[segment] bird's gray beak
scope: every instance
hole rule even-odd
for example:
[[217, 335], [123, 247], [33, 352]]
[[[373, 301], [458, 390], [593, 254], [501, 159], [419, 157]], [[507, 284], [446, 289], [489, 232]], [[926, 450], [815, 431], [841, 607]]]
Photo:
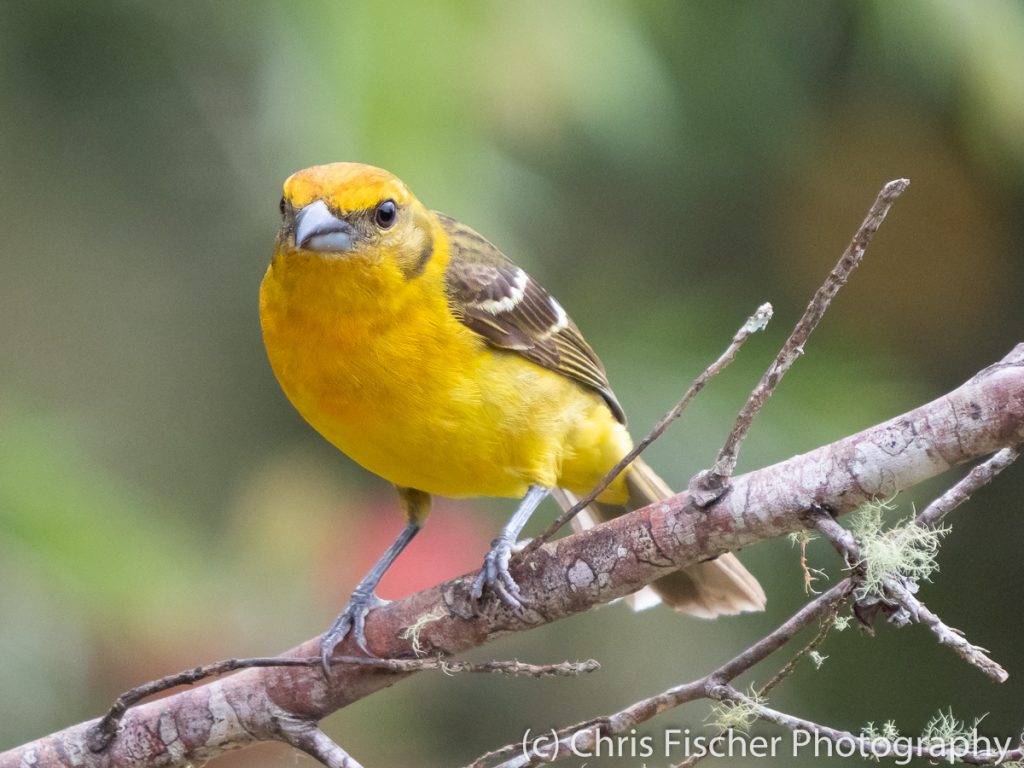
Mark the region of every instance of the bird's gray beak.
[[295, 244], [299, 248], [320, 252], [344, 252], [352, 249], [355, 232], [350, 224], [334, 215], [322, 200], [317, 200], [298, 211], [295, 218]]

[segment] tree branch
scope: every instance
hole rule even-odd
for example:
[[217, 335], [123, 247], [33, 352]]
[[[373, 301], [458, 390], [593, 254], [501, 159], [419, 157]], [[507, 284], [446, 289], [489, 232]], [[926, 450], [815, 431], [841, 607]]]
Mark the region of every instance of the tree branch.
[[[375, 610], [367, 618], [366, 632], [370, 649], [381, 658], [412, 657], [412, 640], [399, 636], [404, 628], [416, 625], [418, 642], [429, 654], [454, 654], [485, 643], [498, 636], [557, 620], [626, 595], [677, 569], [766, 539], [810, 526], [806, 511], [818, 506], [842, 515], [875, 498], [885, 498], [957, 465], [1024, 442], [1024, 345], [1018, 345], [1009, 355], [949, 394], [900, 416], [819, 449], [733, 479], [728, 491], [709, 509], [699, 509], [685, 493], [546, 546], [512, 569], [529, 609], [516, 614], [496, 600], [488, 600], [476, 611], [470, 593], [474, 574], [465, 575]], [[408, 674], [347, 665], [327, 681], [318, 670], [303, 667], [250, 669], [127, 711], [113, 744], [97, 754], [88, 748], [88, 732], [97, 721], [83, 723], [0, 754], [0, 768], [35, 766], [185, 766], [261, 740], [292, 740], [282, 722], [314, 724], [333, 711], [403, 679]], [[318, 636], [283, 654], [289, 658], [317, 656]], [[340, 650], [357, 656], [351, 643]]]
[[689, 490], [700, 506], [706, 506], [715, 500], [724, 492], [737, 464], [740, 447], [757, 414], [772, 395], [782, 379], [804, 351], [804, 345], [823, 317], [835, 297], [861, 262], [870, 243], [896, 200], [910, 184], [909, 179], [896, 179], [885, 184], [839, 260], [814, 295], [783, 346], [746, 401], [712, 468], [699, 473], [690, 481]]
[[[891, 616], [899, 624], [915, 621], [925, 625], [934, 633], [940, 644], [950, 647], [958, 655], [997, 682], [1004, 682], [1009, 674], [997, 663], [988, 657], [985, 650], [968, 642], [961, 632], [947, 625], [918, 599], [914, 593], [918, 585], [903, 578], [889, 577], [879, 586], [886, 599], [902, 609], [903, 613]], [[816, 520], [816, 526], [837, 548], [852, 566], [862, 562], [860, 550], [852, 535], [832, 519], [825, 517]]]
[[[149, 681], [121, 694], [108, 711], [89, 732], [89, 749], [95, 753], [105, 750], [114, 737], [126, 711], [145, 699], [173, 688], [242, 669], [266, 667], [323, 667], [321, 656], [303, 658], [264, 657], [222, 660]], [[467, 672], [529, 677], [569, 677], [593, 672], [601, 667], [595, 659], [579, 662], [564, 662], [542, 665], [531, 664], [513, 660], [508, 661], [496, 660], [480, 663], [452, 660], [439, 656], [404, 659], [386, 659], [361, 656], [333, 656], [330, 661], [332, 666], [353, 665], [395, 672], [411, 673], [426, 670], [437, 670], [449, 675]]]
[[[526, 768], [591, 754], [601, 738], [633, 731], [644, 722], [668, 710], [699, 699], [723, 701], [743, 709], [743, 720], [758, 718], [795, 730], [803, 729], [837, 743], [856, 744], [865, 756], [879, 757], [896, 753], [896, 746], [889, 736], [859, 736], [788, 715], [765, 706], [764, 697], [790, 674], [801, 659], [820, 645], [831, 629], [840, 609], [851, 600], [863, 577], [861, 556], [856, 540], [819, 507], [808, 511], [808, 519], [834, 543], [853, 573], [823, 594], [817, 596], [771, 633], [714, 671], [694, 681], [674, 687], [635, 703], [618, 712], [590, 719], [531, 740], [526, 735], [521, 741], [487, 753], [472, 763], [468, 768]], [[731, 683], [736, 677], [751, 670], [794, 638], [815, 620], [819, 621], [819, 630], [813, 639], [799, 651], [751, 698], [738, 691]], [[974, 469], [940, 498], [943, 513], [949, 513], [1011, 462], [1012, 457], [1005, 448]], [[988, 752], [961, 753], [954, 756], [978, 764], [989, 764], [999, 760], [1001, 755]], [[710, 753], [696, 750], [674, 768], [691, 768]], [[948, 744], [933, 756], [950, 756]], [[924, 750], [919, 748], [912, 754], [925, 755]], [[1000, 683], [1006, 678], [992, 675]], [[965, 657], [971, 663], [978, 664], [976, 659]], [[943, 635], [937, 632], [941, 644]]]

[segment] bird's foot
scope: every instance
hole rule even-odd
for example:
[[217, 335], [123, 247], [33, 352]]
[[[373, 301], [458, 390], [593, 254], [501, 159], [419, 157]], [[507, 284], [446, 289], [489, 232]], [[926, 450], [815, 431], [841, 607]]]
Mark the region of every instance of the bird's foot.
[[365, 618], [372, 609], [386, 605], [389, 601], [382, 600], [373, 591], [363, 591], [357, 588], [353, 593], [346, 607], [321, 639], [321, 660], [325, 675], [329, 676], [330, 660], [337, 645], [351, 632], [357, 645], [367, 656], [376, 657], [367, 649], [365, 633]]
[[483, 566], [473, 585], [471, 595], [474, 601], [479, 601], [483, 596], [485, 589], [489, 589], [497, 594], [505, 604], [514, 609], [521, 609], [523, 604], [520, 594], [520, 588], [509, 572], [509, 564], [511, 555], [515, 547], [515, 543], [506, 537], [498, 537], [492, 541], [492, 545], [484, 560]]

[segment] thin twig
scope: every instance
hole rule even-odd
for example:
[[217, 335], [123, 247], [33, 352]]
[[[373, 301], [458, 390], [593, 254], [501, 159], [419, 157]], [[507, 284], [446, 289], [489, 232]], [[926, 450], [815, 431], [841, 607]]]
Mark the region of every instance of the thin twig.
[[[757, 697], [766, 698], [771, 691], [789, 677], [802, 659], [822, 645], [830, 633], [839, 610], [846, 602], [853, 586], [853, 581], [847, 578], [848, 586], [847, 597], [831, 604], [827, 611], [819, 620], [819, 630], [812, 640], [800, 650], [766, 683], [757, 690]], [[691, 768], [710, 754], [709, 752], [695, 752], [679, 763], [671, 768]], [[845, 588], [843, 583], [837, 586]]]
[[723, 354], [696, 378], [676, 405], [659, 420], [645, 437], [641, 440], [608, 472], [592, 491], [559, 516], [545, 531], [530, 542], [519, 552], [519, 557], [524, 558], [548, 541], [565, 525], [590, 504], [615, 480], [624, 469], [665, 432], [668, 427], [679, 417], [690, 402], [703, 388], [710, 379], [730, 364], [739, 350], [751, 335], [765, 328], [772, 317], [773, 311], [771, 304], [765, 303], [758, 307], [737, 332]]
[[935, 635], [939, 643], [949, 647], [964, 660], [977, 668], [994, 681], [1000, 683], [1005, 682], [1009, 676], [1008, 672], [999, 664], [987, 656], [987, 650], [969, 642], [961, 631], [947, 625], [933, 612], [929, 609], [904, 585], [894, 580], [888, 580], [885, 586], [886, 594], [894, 599], [909, 612], [912, 619], [925, 626]]
[[853, 535], [828, 514], [818, 510], [811, 510], [810, 516], [815, 526], [835, 548], [844, 559], [848, 567], [852, 568], [861, 562], [862, 558], [859, 545]]
[[[222, 660], [152, 680], [131, 689], [119, 695], [108, 711], [93, 727], [89, 735], [89, 747], [95, 754], [106, 749], [115, 735], [121, 719], [127, 710], [144, 699], [182, 685], [190, 685], [205, 679], [246, 668], [267, 667], [306, 667], [320, 665], [320, 656], [299, 658], [277, 657], [259, 657]], [[388, 659], [357, 656], [336, 656], [331, 659], [332, 666], [361, 666], [401, 673], [425, 670], [440, 670], [446, 674], [467, 673], [485, 673], [532, 677], [576, 676], [600, 669], [600, 664], [594, 659], [577, 662], [563, 662], [546, 665], [536, 665], [513, 660], [494, 660], [482, 663], [452, 660], [437, 656], [414, 659]]]
[[544, 749], [533, 754], [521, 743], [511, 744], [483, 755], [466, 768], [483, 768], [492, 760], [516, 754], [494, 768], [529, 768], [573, 756], [573, 750], [589, 750], [598, 736], [623, 733], [661, 713], [685, 703], [706, 697], [709, 688], [731, 680], [752, 668], [780, 648], [817, 619], [836, 610], [851, 594], [853, 587], [852, 579], [845, 579], [804, 606], [775, 630], [711, 673], [695, 681], [670, 688], [654, 696], [638, 701], [619, 712], [595, 718], [555, 731], [555, 738], [544, 743]]
[[831, 608], [820, 620], [818, 633], [779, 670], [770, 680], [758, 689], [758, 694], [763, 697], [767, 696], [773, 689], [790, 676], [800, 661], [823, 644], [834, 626], [834, 621], [837, 615], [840, 604], [836, 603]]
[[689, 488], [699, 506], [707, 506], [721, 495], [735, 470], [741, 445], [756, 415], [771, 396], [780, 381], [802, 353], [805, 342], [816, 327], [838, 292], [861, 261], [873, 237], [895, 201], [909, 185], [909, 179], [896, 179], [884, 185], [864, 220], [836, 265], [815, 294], [780, 351], [752, 392], [742, 409], [713, 467], [700, 473], [691, 481]]
[[972, 469], [964, 478], [928, 505], [914, 520], [917, 525], [929, 528], [934, 528], [940, 525], [946, 516], [957, 507], [969, 499], [977, 490], [990, 482], [993, 478], [1010, 465], [1021, 455], [1021, 445], [1000, 450], [988, 459]]
[[552, 677], [571, 677], [596, 671], [601, 668], [599, 662], [593, 659], [577, 662], [562, 662], [544, 665], [538, 665], [512, 660], [495, 660], [479, 663], [449, 660], [442, 657], [434, 657], [419, 659], [378, 659], [363, 657], [335, 657], [343, 663], [370, 666], [395, 672], [411, 672], [434, 669], [439, 670], [447, 674], [464, 673], [485, 673], [510, 676], [541, 678]]
[[853, 590], [854, 584], [851, 579], [844, 579], [808, 603], [770, 634], [758, 641], [745, 651], [721, 667], [711, 675], [724, 680], [732, 680], [766, 658], [784, 645], [806, 627], [829, 611], [837, 611]]

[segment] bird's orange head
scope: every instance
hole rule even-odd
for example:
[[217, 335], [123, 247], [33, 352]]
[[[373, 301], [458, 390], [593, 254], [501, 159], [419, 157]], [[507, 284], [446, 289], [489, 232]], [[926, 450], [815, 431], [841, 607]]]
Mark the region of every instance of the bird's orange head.
[[407, 275], [421, 272], [433, 253], [436, 220], [399, 178], [382, 169], [358, 163], [334, 163], [311, 167], [297, 172], [286, 180], [281, 205], [282, 223], [278, 238], [278, 251], [318, 254], [326, 258], [345, 259], [360, 259], [375, 263], [390, 259]]

